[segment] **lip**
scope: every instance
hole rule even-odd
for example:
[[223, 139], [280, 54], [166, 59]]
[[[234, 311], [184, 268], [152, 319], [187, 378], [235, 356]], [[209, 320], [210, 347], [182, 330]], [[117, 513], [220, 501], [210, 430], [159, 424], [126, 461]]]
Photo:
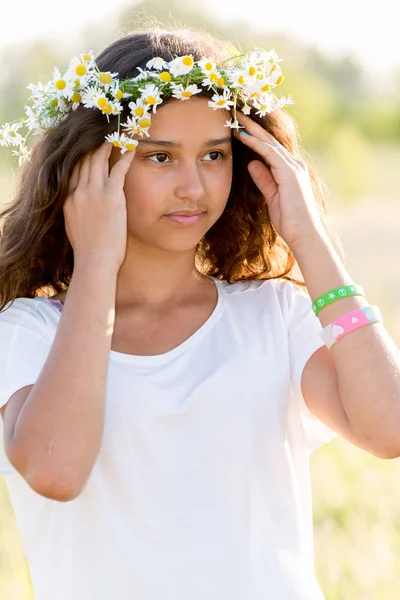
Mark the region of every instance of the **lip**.
[[165, 218], [170, 221], [180, 225], [184, 225], [188, 226], [197, 224], [201, 220], [204, 215], [206, 211], [195, 211], [197, 212], [189, 211], [185, 211], [183, 210], [165, 215]]
[[199, 209], [194, 210], [186, 209], [176, 211], [172, 212], [165, 216], [196, 216], [205, 212], [205, 210]]

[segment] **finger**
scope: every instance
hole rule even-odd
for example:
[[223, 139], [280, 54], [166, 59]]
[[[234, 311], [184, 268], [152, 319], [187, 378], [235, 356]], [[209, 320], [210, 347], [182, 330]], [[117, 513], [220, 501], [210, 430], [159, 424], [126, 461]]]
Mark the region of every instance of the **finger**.
[[75, 190], [78, 184], [81, 165], [81, 161], [78, 161], [74, 167], [71, 175], [69, 180], [68, 191], [68, 195], [72, 194]]
[[239, 134], [235, 130], [234, 134], [236, 138], [240, 139], [244, 144], [252, 149], [262, 157], [271, 168], [277, 168], [291, 165], [291, 161], [290, 163], [278, 148], [267, 142], [263, 141], [252, 135], [248, 134], [242, 130]]
[[126, 175], [130, 167], [136, 153], [136, 149], [134, 150], [125, 152], [118, 160], [112, 168], [110, 173], [109, 180], [122, 186], [123, 187]]
[[273, 198], [278, 191], [278, 185], [273, 176], [270, 169], [259, 160], [253, 160], [248, 164], [248, 169], [255, 183], [260, 190], [264, 197], [268, 202]]
[[91, 153], [87, 153], [83, 158], [81, 162], [81, 166], [80, 170], [79, 179], [78, 185], [87, 185], [89, 182], [90, 169], [90, 165]]
[[245, 127], [245, 131], [251, 135], [273, 146], [273, 147], [281, 152], [288, 162], [295, 164], [296, 163], [296, 159], [283, 145], [279, 143], [277, 139], [260, 125], [253, 120], [249, 117], [238, 111], [237, 116], [239, 123]]
[[104, 142], [93, 154], [90, 161], [89, 176], [89, 184], [99, 187], [103, 187], [106, 183], [108, 179], [108, 162], [112, 149], [112, 144], [108, 142]]

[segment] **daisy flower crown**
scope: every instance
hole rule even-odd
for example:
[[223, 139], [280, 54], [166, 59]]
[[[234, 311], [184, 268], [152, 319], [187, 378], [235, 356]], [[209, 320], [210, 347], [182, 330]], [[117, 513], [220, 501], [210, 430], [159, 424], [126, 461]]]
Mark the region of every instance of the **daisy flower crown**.
[[[31, 134], [40, 135], [55, 127], [80, 106], [100, 110], [109, 122], [109, 114], [118, 116], [117, 132], [105, 137], [106, 141], [121, 149], [121, 153], [135, 149], [139, 141], [131, 136], [150, 137], [151, 116], [164, 99], [170, 97], [185, 101], [207, 89], [215, 92], [207, 104], [213, 109], [223, 109], [231, 111], [231, 118], [226, 123], [226, 127], [241, 129], [236, 116], [237, 102], [240, 101], [242, 111], [248, 115], [252, 110], [261, 117], [268, 113], [293, 103], [291, 96], [278, 98], [271, 91], [283, 81], [282, 71], [279, 65], [281, 61], [274, 50], [268, 51], [255, 47], [252, 52], [232, 56], [219, 65], [205, 57], [196, 62], [191, 55], [178, 56], [168, 62], [157, 56], [146, 63], [146, 70], [137, 67], [139, 74], [135, 77], [123, 80], [118, 79], [118, 73], [99, 71], [92, 51], [77, 56], [71, 59], [67, 70], [63, 74], [55, 67], [52, 79], [47, 84], [27, 85], [31, 92], [30, 105], [25, 107], [26, 117], [0, 127], [0, 146], [20, 148], [12, 153], [18, 157], [20, 166], [30, 156], [26, 141]], [[130, 116], [122, 124], [120, 117], [125, 102], [129, 102]], [[21, 132], [24, 126], [28, 130], [24, 137]]]

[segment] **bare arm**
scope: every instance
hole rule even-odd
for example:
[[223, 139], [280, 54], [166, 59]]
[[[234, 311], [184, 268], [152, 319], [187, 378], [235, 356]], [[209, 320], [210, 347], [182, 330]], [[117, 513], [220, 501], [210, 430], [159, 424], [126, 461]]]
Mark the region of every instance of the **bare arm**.
[[104, 144], [94, 154], [85, 156], [76, 166], [71, 176], [68, 196], [63, 207], [67, 234], [74, 251], [74, 269], [60, 322], [50, 352], [38, 378], [19, 410], [12, 410], [10, 420], [5, 410], [5, 425], [8, 431], [7, 452], [10, 461], [33, 489], [44, 496], [62, 500], [73, 498], [80, 492], [88, 478], [100, 449], [104, 422], [105, 394], [109, 355], [115, 319], [117, 276], [126, 252], [127, 224], [126, 198], [124, 192], [125, 177], [134, 156], [131, 152], [122, 157], [109, 172], [109, 160], [112, 144]]
[[115, 315], [115, 300], [117, 273], [114, 267], [91, 263], [73, 273], [62, 315], [53, 344], [41, 373], [20, 411], [9, 446], [8, 454], [13, 465], [35, 489], [44, 495], [59, 494], [67, 497], [76, 495], [84, 485], [92, 469], [100, 448], [104, 419], [106, 379]]

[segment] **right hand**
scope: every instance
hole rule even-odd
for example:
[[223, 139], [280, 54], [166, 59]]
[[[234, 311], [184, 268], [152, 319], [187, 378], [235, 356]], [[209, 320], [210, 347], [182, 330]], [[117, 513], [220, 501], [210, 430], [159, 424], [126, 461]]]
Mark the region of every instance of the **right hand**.
[[70, 178], [68, 192], [63, 208], [66, 232], [74, 253], [74, 265], [85, 264], [90, 261], [110, 264], [119, 269], [125, 257], [127, 240], [127, 218], [126, 199], [124, 191], [125, 177], [134, 158], [135, 151], [129, 151], [120, 157], [109, 172], [109, 160], [113, 146], [110, 142], [106, 142], [94, 152], [87, 155], [77, 163]]

